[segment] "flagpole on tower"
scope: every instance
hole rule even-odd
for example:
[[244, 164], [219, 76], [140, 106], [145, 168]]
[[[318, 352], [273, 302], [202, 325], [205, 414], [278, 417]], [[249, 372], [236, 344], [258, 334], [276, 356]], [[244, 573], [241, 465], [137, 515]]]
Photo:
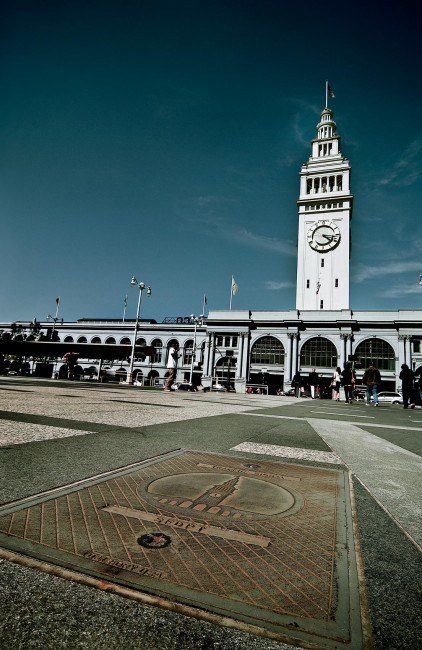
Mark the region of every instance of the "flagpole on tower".
[[327, 109], [328, 105], [328, 80], [326, 80], [326, 97], [325, 106]]

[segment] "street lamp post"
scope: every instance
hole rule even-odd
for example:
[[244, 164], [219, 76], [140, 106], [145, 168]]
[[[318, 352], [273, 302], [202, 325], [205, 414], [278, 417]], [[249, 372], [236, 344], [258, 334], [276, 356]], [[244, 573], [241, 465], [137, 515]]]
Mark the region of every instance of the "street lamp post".
[[[131, 286], [138, 286], [139, 290], [139, 296], [135, 324], [134, 333], [130, 363], [128, 379], [128, 384], [133, 385], [133, 369], [135, 354], [135, 349], [138, 329], [140, 308], [141, 307], [142, 293], [146, 286], [142, 281], [138, 283], [137, 279], [133, 275], [131, 282]], [[151, 287], [148, 286], [147, 291], [147, 296], [151, 296]]]
[[196, 351], [196, 346], [197, 326], [202, 325], [204, 316], [201, 314], [198, 318], [193, 313], [190, 317], [190, 322], [194, 324], [194, 336], [192, 356], [191, 362], [189, 383], [192, 387], [193, 372], [195, 355]]

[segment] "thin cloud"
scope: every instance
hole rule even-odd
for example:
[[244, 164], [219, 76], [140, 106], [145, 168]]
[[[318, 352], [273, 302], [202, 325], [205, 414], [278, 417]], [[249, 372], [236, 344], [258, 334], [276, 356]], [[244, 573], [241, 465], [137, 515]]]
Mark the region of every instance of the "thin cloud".
[[265, 288], [268, 290], [279, 290], [283, 289], [294, 288], [295, 284], [292, 282], [278, 282], [270, 280], [265, 282]]
[[241, 229], [240, 231], [234, 231], [228, 234], [231, 238], [235, 239], [237, 243], [240, 243], [255, 249], [266, 250], [290, 256], [297, 256], [297, 251], [296, 244], [292, 241], [286, 240], [282, 240], [253, 233], [245, 229]]
[[417, 138], [410, 143], [403, 153], [401, 158], [395, 164], [389, 173], [379, 180], [378, 185], [381, 186], [391, 185], [398, 186], [410, 186], [418, 180], [422, 173], [422, 166], [421, 161], [415, 161], [422, 149], [422, 138]]
[[386, 298], [399, 298], [405, 295], [414, 295], [418, 294], [422, 299], [422, 287], [417, 283], [415, 283], [415, 286], [405, 287], [404, 289], [402, 285], [394, 287], [391, 287], [385, 291], [380, 294], [382, 296]]
[[375, 278], [380, 279], [387, 275], [395, 275], [412, 272], [420, 272], [422, 264], [420, 260], [417, 262], [398, 262], [396, 263], [392, 262], [387, 265], [373, 266], [365, 267], [355, 272], [353, 278], [356, 283], [361, 283], [367, 280]]

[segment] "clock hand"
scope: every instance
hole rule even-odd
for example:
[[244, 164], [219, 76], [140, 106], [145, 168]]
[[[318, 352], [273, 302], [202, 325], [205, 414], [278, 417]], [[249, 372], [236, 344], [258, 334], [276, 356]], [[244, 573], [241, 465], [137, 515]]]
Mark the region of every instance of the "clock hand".
[[322, 236], [322, 237], [328, 239], [326, 240], [332, 241], [333, 237], [333, 235], [328, 235], [323, 233]]

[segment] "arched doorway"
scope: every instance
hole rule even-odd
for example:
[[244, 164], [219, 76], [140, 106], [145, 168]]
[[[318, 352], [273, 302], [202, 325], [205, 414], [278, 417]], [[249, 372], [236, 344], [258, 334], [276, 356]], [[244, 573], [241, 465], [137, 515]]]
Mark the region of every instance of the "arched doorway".
[[273, 336], [263, 336], [256, 340], [253, 345], [251, 350], [250, 369], [250, 383], [252, 384], [268, 386], [268, 394], [275, 394], [279, 388], [283, 388], [284, 380], [284, 368], [285, 352], [284, 347], [280, 340]]
[[158, 371], [154, 370], [151, 370], [148, 374], [148, 382], [150, 386], [154, 386], [159, 375]]
[[126, 382], [127, 378], [127, 371], [125, 368], [121, 367], [119, 367], [115, 372], [115, 379], [120, 383], [122, 383]]
[[380, 371], [382, 383], [380, 387], [384, 390], [395, 390], [396, 384], [395, 380], [390, 374], [390, 378], [387, 374], [396, 371], [396, 365], [395, 352], [392, 346], [385, 340], [374, 337], [361, 342], [356, 348], [355, 355], [362, 370], [359, 372], [363, 372], [368, 367], [370, 362], [374, 363], [375, 367]]
[[229, 356], [224, 356], [217, 361], [215, 368], [215, 376], [218, 384], [225, 386], [229, 390], [234, 389], [234, 384], [236, 363], [233, 363], [233, 358]]

